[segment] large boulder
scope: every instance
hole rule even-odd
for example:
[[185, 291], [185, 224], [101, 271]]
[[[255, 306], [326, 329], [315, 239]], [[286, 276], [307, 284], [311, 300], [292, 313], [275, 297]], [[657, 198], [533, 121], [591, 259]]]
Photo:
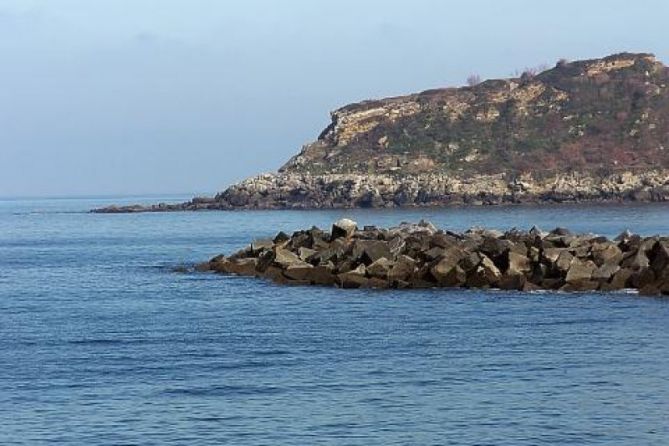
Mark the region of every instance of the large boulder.
[[357, 228], [357, 223], [354, 221], [346, 218], [342, 218], [334, 223], [332, 227], [331, 236], [333, 240], [340, 237], [347, 238], [351, 237], [355, 232]]
[[300, 247], [298, 250], [298, 257], [302, 260], [306, 262], [308, 262], [311, 257], [319, 251], [310, 248], [304, 247]]
[[381, 258], [391, 259], [393, 256], [388, 242], [380, 240], [355, 240], [353, 246], [353, 250], [352, 254], [354, 259], [363, 263], [366, 265], [370, 265]]
[[286, 242], [290, 240], [290, 236], [281, 230], [274, 238], [273, 240], [274, 244], [280, 244]]
[[479, 250], [489, 257], [495, 260], [505, 255], [514, 247], [514, 243], [512, 241], [490, 236], [485, 236], [479, 246]]
[[566, 251], [568, 252], [568, 248], [545, 248], [542, 253], [542, 258], [546, 263], [551, 265], [555, 264], [562, 253]]
[[393, 262], [384, 257], [382, 257], [369, 265], [366, 269], [370, 277], [375, 278], [384, 279], [388, 279], [388, 274], [393, 266]]
[[283, 274], [283, 270], [279, 267], [274, 265], [270, 265], [261, 273], [261, 277], [268, 279], [275, 283], [284, 284], [289, 282], [289, 279]]
[[305, 265], [306, 263], [296, 254], [286, 249], [279, 248], [275, 250], [274, 263], [281, 267], [285, 269], [292, 265]]
[[408, 281], [412, 279], [414, 274], [415, 270], [416, 261], [412, 258], [405, 255], [401, 255], [393, 262], [392, 267], [388, 273], [388, 280], [393, 281]]
[[653, 269], [646, 267], [634, 272], [630, 278], [629, 282], [633, 287], [637, 289], [641, 289], [647, 287], [652, 287], [656, 285], [656, 281], [657, 277]]
[[337, 263], [340, 262], [346, 258], [346, 253], [349, 247], [349, 242], [341, 238], [339, 238], [334, 240], [325, 248], [313, 255], [309, 260], [312, 263], [323, 264], [329, 262]]
[[496, 286], [503, 275], [491, 259], [483, 254], [481, 254], [481, 260], [478, 266], [467, 276], [466, 285], [471, 288], [484, 288]]
[[482, 259], [485, 255], [479, 253], [475, 251], [466, 251], [464, 256], [460, 260], [459, 265], [467, 272], [471, 271], [478, 267]]
[[[598, 266], [590, 260], [584, 261], [577, 258], [573, 258], [565, 279], [566, 283], [572, 286], [577, 286], [582, 285], [593, 280], [593, 275]], [[588, 284], [589, 289], [589, 283]]]
[[431, 236], [438, 232], [437, 228], [431, 223], [422, 219], [419, 223], [415, 224], [413, 223], [403, 222], [397, 227], [390, 230], [398, 232], [405, 234], [414, 235], [426, 235]]
[[451, 247], [457, 244], [459, 240], [452, 235], [441, 232], [436, 232], [430, 239], [430, 243], [432, 247], [436, 247], [444, 249]]
[[320, 265], [312, 268], [309, 272], [309, 279], [313, 285], [319, 285], [332, 286], [337, 282], [337, 278], [333, 272], [334, 269], [332, 265]]
[[497, 285], [500, 289], [507, 290], [522, 290], [527, 280], [526, 276], [518, 274], [512, 274], [504, 273], [498, 281]]
[[605, 288], [612, 290], [618, 290], [623, 289], [628, 287], [631, 278], [634, 272], [630, 269], [626, 268], [625, 269], [621, 269], [614, 274], [611, 279], [608, 286]]
[[607, 242], [594, 244], [591, 249], [591, 254], [594, 262], [599, 266], [606, 264], [619, 264], [623, 258], [623, 252], [616, 244], [607, 241]]
[[597, 280], [601, 282], [607, 282], [621, 269], [618, 263], [604, 263], [595, 270], [592, 275], [592, 279]]
[[274, 244], [273, 240], [269, 239], [260, 239], [258, 240], [254, 240], [251, 244], [251, 249], [252, 255], [257, 256], [261, 251], [266, 250], [270, 250], [273, 248]]
[[444, 274], [440, 275], [437, 279], [438, 284], [443, 287], [459, 287], [464, 286], [467, 280], [467, 273], [458, 265], [454, 266], [454, 267]]
[[507, 251], [507, 269], [506, 273], [510, 275], [524, 275], [530, 273], [532, 270], [532, 265], [530, 259], [526, 256], [513, 251]]
[[627, 254], [625, 258], [622, 262], [621, 267], [628, 268], [632, 269], [637, 271], [650, 266], [650, 262], [644, 250], [640, 246], [640, 248]]
[[216, 271], [239, 275], [246, 276], [252, 276], [256, 275], [256, 267], [257, 259], [253, 258], [243, 258], [239, 259], [235, 259], [220, 263], [220, 270]]
[[314, 267], [309, 264], [294, 264], [288, 266], [283, 272], [285, 276], [293, 280], [310, 282]]
[[435, 246], [426, 251], [422, 252], [422, 256], [417, 256], [429, 262], [439, 259], [443, 258], [446, 252], [445, 248], [437, 247]]
[[408, 236], [404, 240], [406, 245], [404, 251], [405, 254], [413, 258], [417, 258], [430, 249], [430, 237], [420, 234], [413, 234]]
[[649, 253], [652, 260], [650, 264], [651, 268], [658, 274], [669, 268], [669, 242], [663, 241], [657, 241], [651, 249]]
[[458, 286], [454, 284], [454, 278], [451, 272], [456, 267], [463, 269], [459, 265], [459, 263], [465, 254], [459, 247], [452, 247], [445, 250], [442, 258], [435, 264], [431, 267], [430, 272], [437, 282], [446, 286]]
[[309, 248], [312, 246], [313, 240], [309, 233], [306, 231], [299, 231], [294, 233], [289, 243], [289, 248], [294, 251], [298, 251], [302, 248]]
[[364, 265], [360, 265], [355, 269], [351, 270], [347, 272], [338, 274], [338, 279], [339, 285], [343, 288], [358, 288], [367, 287], [369, 282], [366, 276], [366, 269]]
[[583, 262], [577, 261], [575, 263], [575, 257], [567, 250], [563, 250], [558, 257], [557, 261], [555, 262], [555, 266], [561, 274], [568, 274], [574, 264], [580, 265]]
[[273, 250], [267, 250], [260, 253], [257, 259], [257, 263], [256, 268], [259, 272], [263, 272], [274, 262], [276, 254]]

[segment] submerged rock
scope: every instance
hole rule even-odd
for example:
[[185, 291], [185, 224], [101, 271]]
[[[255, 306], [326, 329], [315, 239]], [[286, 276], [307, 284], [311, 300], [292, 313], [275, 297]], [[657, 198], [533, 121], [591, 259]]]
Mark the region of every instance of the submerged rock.
[[221, 255], [194, 267], [198, 271], [212, 271], [227, 274], [262, 277], [281, 284], [337, 286], [343, 288], [416, 288], [439, 287], [494, 288], [512, 290], [611, 291], [634, 287], [643, 295], [669, 295], [669, 237], [641, 237], [630, 233], [614, 241], [593, 235], [573, 234], [562, 227], [547, 233], [534, 228], [529, 231], [512, 230], [505, 233], [477, 228], [461, 233], [440, 230], [426, 221], [415, 224], [405, 223], [388, 229], [366, 226], [360, 231], [353, 220], [343, 219], [333, 224], [331, 234], [316, 228], [276, 237], [272, 240], [257, 241], [228, 257]]

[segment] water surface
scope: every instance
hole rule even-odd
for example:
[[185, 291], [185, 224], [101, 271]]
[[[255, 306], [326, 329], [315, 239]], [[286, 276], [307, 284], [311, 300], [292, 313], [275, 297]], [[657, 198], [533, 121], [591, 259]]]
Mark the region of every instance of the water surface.
[[537, 225], [545, 229], [560, 226], [612, 236], [629, 227], [646, 235], [669, 232], [669, 205], [525, 207], [283, 212], [220, 212], [110, 215], [88, 214], [85, 209], [122, 201], [121, 199], [0, 200], [0, 445], [181, 444], [210, 445], [317, 444], [356, 445], [384, 444], [545, 445], [550, 444], [669, 445], [669, 300], [643, 298], [628, 294], [534, 294], [494, 291], [436, 290], [386, 291], [280, 287], [254, 279], [203, 274], [175, 274], [170, 268], [243, 247], [250, 239], [316, 225], [326, 227], [339, 217], [350, 216], [362, 224], [390, 225], [425, 218], [444, 228], [461, 230], [473, 225], [504, 229]]

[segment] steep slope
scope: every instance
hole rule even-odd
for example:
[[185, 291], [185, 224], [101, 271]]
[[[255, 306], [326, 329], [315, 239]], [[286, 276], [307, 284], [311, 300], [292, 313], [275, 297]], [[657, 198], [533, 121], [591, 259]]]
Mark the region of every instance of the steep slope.
[[308, 145], [282, 168], [283, 172], [318, 173], [461, 172], [482, 174], [607, 169], [622, 167], [646, 168], [667, 165], [669, 156], [669, 101], [669, 71], [650, 54], [619, 54], [605, 58], [569, 63], [561, 62], [554, 68], [534, 76], [527, 74], [518, 79], [491, 80], [472, 87], [432, 90], [413, 95], [350, 105], [332, 112], [332, 123], [314, 143]]
[[669, 198], [669, 69], [649, 54], [622, 53], [599, 59], [558, 63], [555, 67], [538, 74], [525, 73], [520, 78], [486, 81], [471, 87], [437, 89], [411, 95], [351, 104], [332, 112], [332, 122], [314, 142], [305, 146], [275, 174], [264, 174], [232, 186], [212, 199], [198, 199], [182, 205], [107, 209], [107, 211], [254, 208], [314, 208], [325, 207], [446, 205], [456, 203], [488, 204], [531, 201], [624, 200], [663, 201]]

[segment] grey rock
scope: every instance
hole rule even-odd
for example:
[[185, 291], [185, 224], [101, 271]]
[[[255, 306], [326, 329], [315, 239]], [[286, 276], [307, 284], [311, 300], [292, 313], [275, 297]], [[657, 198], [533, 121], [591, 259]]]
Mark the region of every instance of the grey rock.
[[347, 238], [351, 237], [357, 228], [357, 223], [354, 221], [349, 219], [343, 218], [334, 223], [332, 227], [332, 238], [335, 239], [341, 237]]
[[530, 259], [526, 256], [517, 253], [510, 250], [507, 255], [508, 268], [507, 270], [508, 274], [513, 275], [524, 275], [530, 273], [532, 270], [532, 265]]
[[369, 226], [359, 232], [354, 222], [340, 222], [332, 226], [334, 231], [339, 231], [339, 236], [333, 237], [317, 228], [295, 232], [290, 236], [257, 241], [228, 257], [221, 255], [194, 267], [198, 271], [213, 271], [228, 274], [263, 277], [280, 284], [337, 286], [345, 288], [402, 288], [460, 287], [481, 288], [497, 287], [509, 290], [613, 291], [628, 287], [638, 289], [641, 294], [654, 295], [669, 294], [669, 239], [657, 236], [644, 238], [633, 234], [616, 243], [603, 237], [569, 233], [565, 230], [555, 231], [543, 237], [516, 230], [504, 233], [476, 227], [461, 234], [436, 229], [426, 221], [415, 224], [405, 223], [387, 230]]
[[279, 248], [275, 250], [275, 254], [274, 263], [278, 265], [283, 268], [287, 268], [293, 265], [305, 265], [306, 263], [296, 254], [286, 249]]
[[405, 255], [400, 255], [393, 263], [392, 267], [388, 273], [388, 279], [391, 281], [407, 281], [412, 280], [415, 269], [416, 261], [412, 258]]
[[591, 261], [584, 261], [574, 258], [571, 262], [570, 266], [565, 279], [568, 284], [571, 284], [591, 280], [595, 271], [597, 267], [595, 263]]
[[368, 274], [372, 277], [383, 279], [388, 279], [388, 274], [393, 266], [393, 262], [384, 257], [382, 257], [374, 262], [368, 266], [366, 270]]
[[364, 265], [357, 266], [357, 268], [344, 273], [338, 274], [338, 279], [339, 283], [342, 288], [356, 288], [367, 287], [368, 283], [368, 279], [366, 277], [366, 269]]
[[381, 240], [355, 240], [353, 247], [353, 257], [357, 260], [369, 265], [381, 258], [385, 258], [389, 259], [393, 257], [391, 252], [389, 243]]

